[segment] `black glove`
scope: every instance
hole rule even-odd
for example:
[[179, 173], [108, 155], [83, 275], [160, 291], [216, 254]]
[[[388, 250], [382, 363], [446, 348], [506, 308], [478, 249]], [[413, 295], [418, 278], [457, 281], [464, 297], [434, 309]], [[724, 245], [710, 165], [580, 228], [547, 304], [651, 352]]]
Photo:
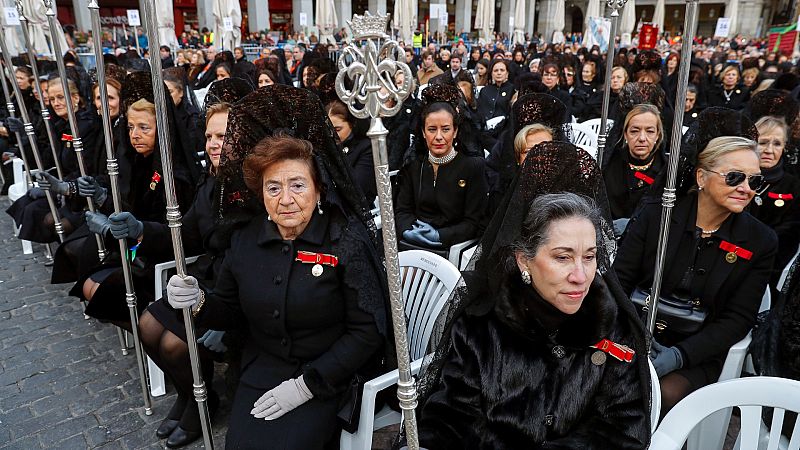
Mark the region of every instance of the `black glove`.
[[110, 222], [107, 216], [101, 213], [86, 211], [85, 213], [85, 217], [88, 227], [90, 231], [101, 236], [105, 236], [108, 232], [110, 228]]
[[88, 176], [82, 176], [77, 179], [78, 194], [83, 197], [88, 197], [92, 198], [95, 204], [99, 206], [103, 204], [107, 198], [107, 189], [101, 186], [94, 177]]
[[46, 197], [45, 196], [45, 192], [41, 189], [37, 187], [33, 187], [27, 191], [27, 195], [30, 199], [34, 200], [38, 199]]
[[6, 127], [10, 133], [24, 133], [24, 125], [23, 121], [17, 118], [13, 117], [8, 117], [5, 122]]
[[110, 230], [115, 239], [122, 239], [124, 238], [137, 239], [142, 235], [144, 230], [143, 223], [135, 218], [131, 213], [127, 212], [113, 213], [109, 218], [110, 224]]
[[44, 190], [50, 190], [56, 194], [67, 195], [70, 190], [69, 183], [62, 181], [46, 172], [39, 171], [35, 175], [36, 180], [38, 183], [40, 188]]

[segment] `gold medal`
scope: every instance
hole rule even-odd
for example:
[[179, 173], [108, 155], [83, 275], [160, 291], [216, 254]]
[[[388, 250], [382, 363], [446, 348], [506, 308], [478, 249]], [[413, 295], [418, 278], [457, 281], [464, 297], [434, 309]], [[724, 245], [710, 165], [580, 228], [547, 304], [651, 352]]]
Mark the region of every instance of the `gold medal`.
[[728, 252], [725, 257], [726, 262], [733, 264], [734, 263], [737, 261], [738, 257], [735, 252]]
[[462, 188], [464, 188], [466, 185], [466, 181], [462, 179], [458, 181], [458, 186]]
[[151, 191], [152, 190], [154, 191], [156, 189], [157, 183], [153, 181], [154, 182], [151, 182], [149, 186]]
[[599, 366], [605, 363], [607, 358], [606, 354], [602, 351], [599, 350], [594, 352], [591, 356], [591, 362], [595, 365]]
[[775, 199], [774, 205], [777, 207], [782, 207], [786, 204], [785, 203], [783, 199], [777, 199], [776, 201]]
[[322, 275], [323, 271], [323, 267], [319, 264], [315, 264], [312, 268], [311, 272], [314, 277], [318, 277]]

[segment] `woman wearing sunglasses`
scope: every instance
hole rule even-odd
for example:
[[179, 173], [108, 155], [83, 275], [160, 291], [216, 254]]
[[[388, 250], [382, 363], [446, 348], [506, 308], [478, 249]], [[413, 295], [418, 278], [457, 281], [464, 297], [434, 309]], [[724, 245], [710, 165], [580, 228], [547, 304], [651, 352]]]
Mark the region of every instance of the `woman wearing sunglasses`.
[[[756, 142], [748, 138], [725, 135], [711, 139], [698, 155], [694, 169], [681, 172], [694, 175], [681, 180], [685, 184], [695, 184], [684, 196], [681, 192], [672, 213], [670, 233], [667, 243], [661, 297], [681, 305], [697, 317], [705, 313], [705, 318], [698, 321], [694, 332], [679, 331], [678, 319], [659, 307], [658, 320], [667, 327], [656, 328], [650, 357], [660, 378], [663, 414], [692, 391], [717, 381], [729, 348], [744, 337], [754, 325], [759, 306], [767, 284], [777, 250], [777, 239], [774, 232], [744, 210], [765, 181], [760, 169]], [[626, 293], [631, 295], [635, 289], [646, 290], [652, 286], [662, 209], [660, 198], [652, 196], [632, 219], [614, 262], [614, 268]]]

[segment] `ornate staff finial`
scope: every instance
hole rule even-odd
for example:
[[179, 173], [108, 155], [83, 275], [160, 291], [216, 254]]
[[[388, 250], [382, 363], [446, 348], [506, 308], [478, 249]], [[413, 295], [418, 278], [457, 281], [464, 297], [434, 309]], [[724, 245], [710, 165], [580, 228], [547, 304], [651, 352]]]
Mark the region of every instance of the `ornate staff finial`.
[[385, 39], [390, 38], [386, 32], [390, 19], [390, 14], [384, 15], [377, 15], [373, 16], [368, 10], [364, 15], [354, 15], [351, 21], [347, 22], [353, 32], [355, 40], [372, 39]]

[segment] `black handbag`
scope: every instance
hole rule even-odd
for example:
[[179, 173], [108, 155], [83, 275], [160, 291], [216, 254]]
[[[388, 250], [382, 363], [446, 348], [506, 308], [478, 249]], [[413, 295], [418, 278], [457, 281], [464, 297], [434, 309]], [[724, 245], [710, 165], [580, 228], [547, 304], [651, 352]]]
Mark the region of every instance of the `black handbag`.
[[[662, 332], [666, 330], [685, 335], [691, 335], [696, 333], [702, 328], [707, 316], [707, 309], [690, 300], [661, 295], [658, 302], [658, 310], [656, 320], [656, 332]], [[639, 309], [642, 316], [642, 320], [646, 322], [648, 309], [648, 304], [650, 297], [650, 292], [636, 288], [630, 298]]]
[[363, 392], [363, 387], [365, 380], [361, 375], [356, 374], [351, 381], [349, 386], [343, 397], [340, 410], [337, 414], [337, 417], [344, 430], [352, 434], [358, 430], [360, 416], [361, 404]]

